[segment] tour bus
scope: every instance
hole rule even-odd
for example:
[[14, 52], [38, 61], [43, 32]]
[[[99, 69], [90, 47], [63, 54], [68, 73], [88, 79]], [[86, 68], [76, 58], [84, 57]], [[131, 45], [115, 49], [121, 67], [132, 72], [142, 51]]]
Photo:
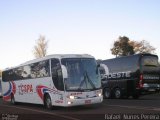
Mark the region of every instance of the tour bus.
[[20, 102], [24, 103], [43, 104], [46, 108], [50, 109], [54, 106], [62, 106], [67, 107], [71, 106], [84, 105], [101, 103], [103, 100], [100, 75], [97, 64], [95, 58], [90, 55], [84, 54], [66, 54], [62, 55], [56, 54], [58, 55], [51, 55], [41, 58], [30, 61], [13, 68], [4, 70], [2, 73], [2, 80], [3, 100], [11, 102], [13, 104]]
[[160, 69], [158, 61], [158, 57], [157, 55], [149, 54], [137, 54], [129, 56], [121, 57], [120, 57], [112, 59], [104, 60], [99, 61], [100, 65], [100, 71], [102, 82], [103, 92], [104, 98], [120, 98], [124, 97], [129, 98], [127, 97], [131, 96], [136, 99], [139, 98], [140, 95], [144, 95], [150, 93], [155, 93], [159, 91], [160, 91]]

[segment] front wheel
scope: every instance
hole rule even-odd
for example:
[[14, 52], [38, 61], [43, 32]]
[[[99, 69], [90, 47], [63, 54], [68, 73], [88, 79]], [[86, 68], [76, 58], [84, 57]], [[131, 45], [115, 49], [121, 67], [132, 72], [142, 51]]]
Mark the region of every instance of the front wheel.
[[47, 109], [52, 109], [52, 104], [51, 99], [49, 95], [46, 95], [44, 100], [44, 104]]
[[105, 88], [103, 92], [104, 98], [109, 99], [111, 96], [111, 90], [109, 88]]
[[121, 89], [119, 88], [115, 88], [114, 91], [114, 98], [119, 99], [122, 97]]

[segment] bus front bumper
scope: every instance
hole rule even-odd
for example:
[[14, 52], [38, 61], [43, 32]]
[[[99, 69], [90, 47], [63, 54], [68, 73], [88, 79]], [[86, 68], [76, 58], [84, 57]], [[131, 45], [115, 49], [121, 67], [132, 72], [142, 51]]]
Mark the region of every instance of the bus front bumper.
[[103, 100], [103, 96], [98, 97], [89, 98], [81, 99], [67, 99], [66, 103], [66, 107], [73, 106], [85, 105], [94, 104], [101, 103]]

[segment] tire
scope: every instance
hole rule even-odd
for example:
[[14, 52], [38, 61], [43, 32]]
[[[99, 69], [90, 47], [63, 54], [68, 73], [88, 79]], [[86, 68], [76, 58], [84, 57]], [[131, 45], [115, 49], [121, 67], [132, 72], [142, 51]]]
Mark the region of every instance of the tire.
[[11, 95], [11, 104], [14, 105], [16, 104], [14, 95], [12, 93]]
[[120, 88], [115, 88], [114, 91], [114, 98], [116, 99], [120, 99], [122, 97], [122, 93]]
[[44, 105], [46, 109], [50, 109], [51, 111], [52, 107], [52, 104], [51, 99], [49, 95], [46, 95], [44, 101]]
[[103, 95], [105, 99], [107, 99], [111, 98], [111, 90], [109, 88], [105, 88], [103, 92]]

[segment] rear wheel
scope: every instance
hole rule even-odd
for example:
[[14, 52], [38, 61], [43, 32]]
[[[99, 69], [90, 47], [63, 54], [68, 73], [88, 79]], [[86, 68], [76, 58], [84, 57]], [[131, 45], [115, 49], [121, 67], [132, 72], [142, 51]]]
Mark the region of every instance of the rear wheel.
[[114, 98], [119, 99], [122, 97], [121, 89], [119, 88], [115, 88], [114, 91]]
[[109, 98], [111, 97], [111, 90], [109, 88], [105, 88], [103, 92], [104, 98], [108, 99]]
[[52, 104], [51, 99], [49, 95], [46, 95], [44, 100], [44, 104], [47, 109], [52, 109]]

